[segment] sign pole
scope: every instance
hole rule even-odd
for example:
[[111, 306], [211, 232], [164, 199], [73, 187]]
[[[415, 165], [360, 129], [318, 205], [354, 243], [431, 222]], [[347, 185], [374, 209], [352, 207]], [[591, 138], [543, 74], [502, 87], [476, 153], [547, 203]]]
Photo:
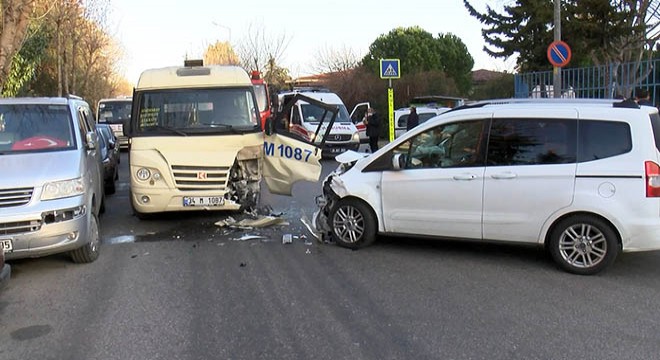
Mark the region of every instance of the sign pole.
[[388, 116], [389, 122], [388, 120], [389, 126], [389, 140], [391, 143], [394, 139], [395, 132], [394, 119], [394, 94], [392, 86], [392, 81], [393, 80], [389, 79], [388, 94]]
[[[561, 41], [561, 29], [560, 6], [560, 0], [554, 0], [554, 42]], [[557, 66], [554, 66], [553, 70], [553, 92], [554, 98], [561, 98], [561, 67]]]
[[392, 84], [392, 79], [396, 79], [400, 78], [400, 63], [399, 59], [380, 59], [380, 75], [381, 79], [388, 79], [388, 107], [389, 141], [393, 141], [395, 136], [394, 115], [394, 94]]

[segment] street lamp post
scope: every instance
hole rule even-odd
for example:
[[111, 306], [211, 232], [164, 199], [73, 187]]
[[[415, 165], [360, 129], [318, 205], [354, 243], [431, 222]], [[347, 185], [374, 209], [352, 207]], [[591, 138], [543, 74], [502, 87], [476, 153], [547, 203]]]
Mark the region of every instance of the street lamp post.
[[227, 30], [228, 32], [228, 42], [231, 43], [231, 28], [227, 26], [221, 24], [215, 21], [214, 21], [211, 23], [215, 26], [223, 28]]

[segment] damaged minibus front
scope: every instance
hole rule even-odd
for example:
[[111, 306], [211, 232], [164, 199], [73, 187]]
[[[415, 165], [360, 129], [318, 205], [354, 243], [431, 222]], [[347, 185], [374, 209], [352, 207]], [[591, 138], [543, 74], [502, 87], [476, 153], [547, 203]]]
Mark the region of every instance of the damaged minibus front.
[[317, 181], [320, 175], [320, 152], [314, 145], [282, 134], [272, 133], [265, 137], [260, 124], [260, 116], [252, 83], [247, 73], [241, 67], [216, 65], [208, 66], [190, 62], [181, 67], [171, 67], [147, 70], [142, 73], [134, 91], [131, 120], [123, 127], [130, 138], [129, 162], [131, 203], [136, 216], [143, 218], [150, 214], [175, 211], [216, 210], [235, 210], [253, 208], [259, 203], [261, 177], [265, 177], [271, 192], [290, 195], [291, 187], [298, 179]]

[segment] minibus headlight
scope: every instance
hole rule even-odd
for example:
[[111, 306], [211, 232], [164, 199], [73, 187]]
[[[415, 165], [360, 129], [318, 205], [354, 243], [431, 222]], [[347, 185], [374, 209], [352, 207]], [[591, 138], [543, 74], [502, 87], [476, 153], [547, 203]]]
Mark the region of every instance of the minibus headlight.
[[145, 168], [141, 168], [136, 171], [136, 177], [140, 180], [145, 181], [149, 179], [151, 177], [151, 173], [149, 169]]

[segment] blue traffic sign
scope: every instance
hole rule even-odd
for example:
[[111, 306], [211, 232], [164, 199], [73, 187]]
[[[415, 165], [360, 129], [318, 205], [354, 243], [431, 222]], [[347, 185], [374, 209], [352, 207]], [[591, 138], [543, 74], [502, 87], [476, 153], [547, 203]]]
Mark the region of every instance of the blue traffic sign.
[[400, 79], [400, 72], [399, 59], [380, 59], [380, 79]]
[[549, 46], [547, 50], [547, 56], [549, 61], [553, 66], [558, 67], [562, 67], [566, 65], [570, 62], [572, 54], [571, 50], [568, 44], [562, 41], [553, 41]]

